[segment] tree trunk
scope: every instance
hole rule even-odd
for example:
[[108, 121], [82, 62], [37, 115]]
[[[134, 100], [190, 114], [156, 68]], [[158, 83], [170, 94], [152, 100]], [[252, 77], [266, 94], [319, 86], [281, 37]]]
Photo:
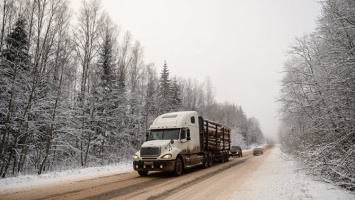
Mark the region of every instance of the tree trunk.
[[2, 26], [1, 31], [0, 46], [0, 52], [2, 49], [3, 44], [4, 36], [6, 21], [6, 12], [7, 0], [4, 0], [3, 11], [3, 15]]

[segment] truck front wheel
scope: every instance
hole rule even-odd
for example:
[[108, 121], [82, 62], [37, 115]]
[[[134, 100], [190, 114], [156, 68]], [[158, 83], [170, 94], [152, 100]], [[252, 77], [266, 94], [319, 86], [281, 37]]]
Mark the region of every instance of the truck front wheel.
[[138, 171], [138, 174], [141, 176], [147, 176], [148, 172], [149, 171]]
[[182, 174], [183, 166], [182, 161], [180, 157], [177, 157], [176, 160], [174, 173], [176, 176], [180, 176]]

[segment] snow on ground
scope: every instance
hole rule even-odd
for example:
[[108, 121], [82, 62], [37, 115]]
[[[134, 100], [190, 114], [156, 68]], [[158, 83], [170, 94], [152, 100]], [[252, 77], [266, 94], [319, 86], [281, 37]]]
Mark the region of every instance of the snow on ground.
[[264, 199], [271, 200], [285, 200], [283, 199], [298, 200], [302, 199], [311, 200], [348, 200], [355, 199], [355, 195], [338, 187], [326, 183], [313, 180], [302, 171], [298, 170], [294, 161], [286, 154], [282, 153], [279, 147], [278, 147], [271, 150], [270, 154], [266, 158], [262, 164], [254, 174], [243, 184], [239, 188], [234, 194], [231, 199], [237, 200], [241, 199], [246, 200]]
[[125, 173], [129, 173], [134, 171], [131, 162], [126, 163], [122, 163], [114, 165], [105, 166], [99, 167], [92, 167], [83, 169], [69, 170], [61, 172], [54, 172], [46, 174], [38, 175], [27, 175], [16, 177], [0, 179], [0, 195], [5, 193], [14, 192], [25, 191], [29, 190], [33, 188], [40, 187], [47, 185], [60, 184], [66, 184], [78, 181], [87, 180], [95, 178], [108, 176]]
[[[265, 199], [282, 200], [286, 199], [297, 200], [301, 199], [312, 200], [348, 200], [355, 199], [355, 195], [349, 192], [328, 184], [312, 180], [301, 171], [297, 171], [297, 167], [293, 161], [277, 147], [271, 150], [270, 154], [256, 172], [242, 185], [235, 192], [231, 199], [236, 200], [242, 199], [244, 200]], [[127, 163], [107, 166], [57, 172], [39, 175], [29, 175], [10, 178], [0, 179], [0, 195], [9, 192], [17, 192], [47, 185], [58, 184], [63, 184], [118, 174], [133, 172], [131, 161]]]

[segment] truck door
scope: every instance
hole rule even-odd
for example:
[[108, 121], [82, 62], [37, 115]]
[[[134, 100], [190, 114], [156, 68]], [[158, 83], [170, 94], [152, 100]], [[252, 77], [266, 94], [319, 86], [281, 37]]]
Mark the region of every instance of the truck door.
[[182, 154], [190, 154], [189, 150], [188, 146], [189, 148], [189, 141], [187, 137], [189, 129], [187, 128], [182, 128], [180, 132], [179, 149], [180, 149]]

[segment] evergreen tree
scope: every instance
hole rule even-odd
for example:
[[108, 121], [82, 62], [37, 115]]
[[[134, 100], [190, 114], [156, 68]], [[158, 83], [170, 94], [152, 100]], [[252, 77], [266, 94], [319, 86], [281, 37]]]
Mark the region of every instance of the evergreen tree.
[[172, 82], [171, 91], [171, 110], [173, 111], [177, 111], [181, 108], [182, 102], [182, 100], [180, 92], [180, 87], [176, 78], [177, 77], [175, 77]]
[[28, 87], [28, 83], [31, 77], [30, 58], [27, 52], [28, 43], [26, 30], [25, 32], [26, 23], [24, 18], [19, 18], [15, 24], [15, 28], [10, 32], [5, 40], [6, 46], [1, 55], [0, 88], [1, 93], [0, 112], [0, 127], [2, 135], [1, 134], [0, 153], [0, 174], [4, 177], [7, 171], [11, 161], [11, 159], [15, 159], [15, 164], [17, 160], [15, 151], [17, 150], [19, 140], [22, 116], [21, 113], [24, 108], [26, 96], [29, 90]]
[[104, 165], [104, 155], [108, 156], [106, 146], [109, 146], [110, 138], [112, 138], [115, 127], [113, 123], [116, 117], [114, 112], [117, 108], [114, 102], [116, 99], [112, 98], [115, 91], [115, 86], [114, 68], [115, 62], [113, 54], [113, 43], [112, 34], [107, 26], [105, 30], [105, 35], [103, 39], [103, 45], [100, 51], [97, 65], [97, 69], [96, 76], [97, 74], [98, 83], [94, 87], [92, 97], [93, 95], [93, 109], [93, 130], [95, 135], [93, 139], [94, 147], [93, 152], [97, 159], [100, 159], [100, 163]]
[[159, 112], [160, 114], [168, 112], [171, 110], [171, 82], [169, 78], [169, 72], [166, 61], [165, 61], [161, 74], [159, 82], [159, 98], [158, 96], [159, 104]]
[[128, 145], [129, 141], [128, 142], [127, 127], [128, 122], [127, 111], [128, 103], [127, 98], [126, 75], [126, 68], [124, 64], [122, 64], [122, 60], [121, 59], [117, 75], [118, 77], [116, 81], [115, 82], [114, 87], [115, 87], [112, 98], [113, 103], [117, 108], [115, 111], [116, 120], [115, 123], [115, 137], [114, 144], [111, 144], [117, 146], [117, 148], [115, 148], [117, 154], [121, 155], [121, 151]]
[[2, 55], [4, 61], [14, 69], [16, 67], [20, 67], [26, 71], [30, 71], [28, 63], [29, 63], [29, 56], [27, 52], [28, 48], [27, 47], [28, 45], [27, 34], [25, 29], [26, 23], [25, 19], [21, 18], [15, 23], [15, 27], [12, 32], [8, 34], [7, 38], [5, 40], [6, 44], [6, 48], [3, 50]]

